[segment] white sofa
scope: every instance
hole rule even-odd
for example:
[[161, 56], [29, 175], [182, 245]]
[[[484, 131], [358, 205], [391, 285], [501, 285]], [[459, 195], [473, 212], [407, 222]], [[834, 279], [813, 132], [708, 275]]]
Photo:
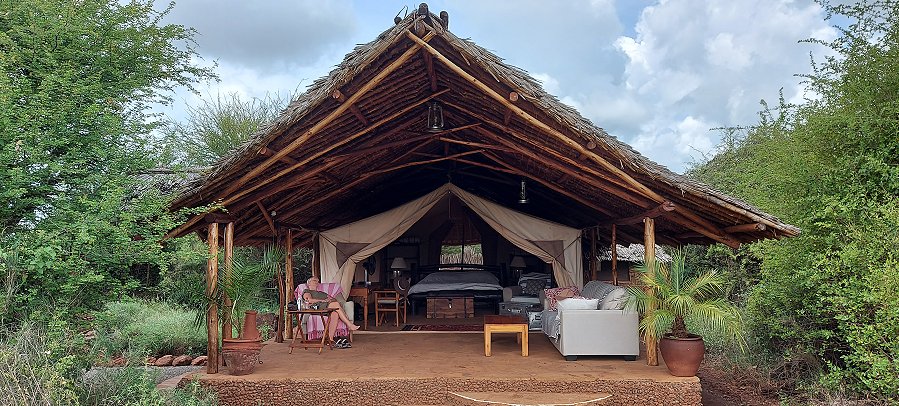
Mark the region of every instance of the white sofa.
[[[566, 360], [573, 361], [583, 355], [606, 355], [621, 356], [630, 361], [636, 360], [639, 354], [638, 314], [634, 311], [622, 310], [586, 310], [574, 309], [550, 310], [549, 300], [541, 294], [544, 310], [542, 315], [543, 331]], [[605, 300], [600, 301], [600, 306], [616, 307], [615, 299], [621, 299], [621, 295], [626, 293], [621, 287], [612, 287], [602, 282], [592, 281], [585, 286], [581, 294], [586, 297], [595, 298], [603, 296]], [[608, 293], [610, 289], [616, 289]]]

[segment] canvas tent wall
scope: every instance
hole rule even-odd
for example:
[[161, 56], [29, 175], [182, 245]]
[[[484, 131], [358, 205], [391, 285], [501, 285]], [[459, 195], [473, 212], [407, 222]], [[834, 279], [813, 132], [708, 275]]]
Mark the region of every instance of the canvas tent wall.
[[503, 237], [516, 246], [551, 265], [557, 282], [561, 286], [583, 286], [581, 253], [580, 230], [537, 218], [488, 201], [465, 191], [452, 184], [446, 184], [426, 195], [395, 208], [367, 218], [319, 233], [319, 255], [321, 267], [321, 278], [323, 282], [340, 282], [347, 293], [352, 283], [356, 265], [397, 239], [418, 221], [438, 202], [449, 194], [454, 195]]

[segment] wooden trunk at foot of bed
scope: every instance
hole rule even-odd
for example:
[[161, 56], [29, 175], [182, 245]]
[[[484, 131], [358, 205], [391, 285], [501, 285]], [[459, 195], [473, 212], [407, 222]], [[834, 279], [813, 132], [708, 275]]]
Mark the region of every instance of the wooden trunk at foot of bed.
[[427, 300], [427, 318], [470, 318], [474, 317], [474, 302], [473, 297], [429, 297]]

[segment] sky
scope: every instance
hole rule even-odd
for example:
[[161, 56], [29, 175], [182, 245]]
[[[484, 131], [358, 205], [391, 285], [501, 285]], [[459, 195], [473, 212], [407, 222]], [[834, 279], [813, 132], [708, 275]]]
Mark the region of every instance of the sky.
[[[825, 18], [824, 11], [810, 0], [683, 0], [479, 1], [442, 0], [427, 2], [432, 13], [449, 12], [449, 29], [459, 38], [468, 38], [540, 80], [544, 88], [610, 134], [634, 147], [638, 152], [676, 172], [682, 172], [692, 164], [713, 155], [721, 135], [718, 128], [756, 124], [763, 99], [775, 104], [781, 90], [788, 101], [799, 102], [808, 97], [798, 75], [810, 72], [810, 53], [820, 60], [827, 51], [818, 45], [799, 42], [807, 38], [834, 39], [838, 33]], [[414, 10], [419, 3], [365, 0], [180, 0], [164, 21], [194, 27], [202, 65], [215, 64], [221, 81], [197, 86], [203, 98], [236, 93], [246, 99], [274, 94], [281, 97], [298, 92], [333, 69], [355, 45], [369, 42], [393, 25], [393, 17]], [[183, 119], [186, 105], [199, 105], [198, 97], [187, 92], [178, 92], [175, 104], [162, 111], [176, 120]], [[158, 0], [157, 9], [163, 9], [168, 1]]]

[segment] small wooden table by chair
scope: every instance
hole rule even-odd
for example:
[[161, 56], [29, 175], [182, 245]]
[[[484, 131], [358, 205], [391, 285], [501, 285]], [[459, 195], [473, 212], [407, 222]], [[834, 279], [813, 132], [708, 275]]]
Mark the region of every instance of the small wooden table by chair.
[[517, 340], [521, 345], [521, 355], [527, 357], [528, 355], [528, 324], [525, 318], [518, 316], [496, 315], [484, 315], [484, 340], [485, 356], [491, 356], [491, 347], [492, 333], [517, 333]]
[[331, 314], [337, 309], [329, 308], [319, 310], [312, 309], [288, 310], [288, 317], [297, 317], [297, 329], [301, 329], [302, 317], [304, 315], [317, 316], [321, 318], [322, 324], [325, 328], [323, 329], [321, 340], [307, 340], [305, 336], [297, 342], [297, 338], [301, 335], [301, 331], [295, 332], [293, 339], [290, 345], [289, 353], [292, 353], [293, 349], [297, 347], [308, 348], [318, 348], [320, 355], [325, 345], [333, 350], [329, 343], [329, 332], [327, 328]]
[[353, 286], [350, 290], [348, 297], [353, 298], [357, 298], [361, 299], [363, 310], [363, 318], [364, 322], [362, 326], [362, 330], [367, 330], [368, 322], [369, 302], [370, 288], [365, 286]]

